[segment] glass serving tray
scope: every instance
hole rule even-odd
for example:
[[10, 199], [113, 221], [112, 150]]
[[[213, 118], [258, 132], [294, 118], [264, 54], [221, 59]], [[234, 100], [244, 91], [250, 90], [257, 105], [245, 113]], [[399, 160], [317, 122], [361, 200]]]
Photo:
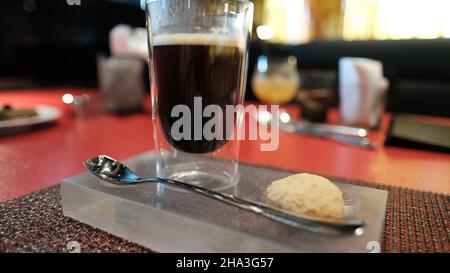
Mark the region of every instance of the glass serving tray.
[[[354, 232], [335, 235], [314, 233], [285, 225], [196, 194], [183, 191], [159, 184], [146, 184], [123, 187], [114, 186], [86, 173], [63, 179], [61, 186], [61, 191], [64, 215], [85, 223], [154, 250], [162, 252], [368, 252], [379, 249], [387, 197], [387, 191], [341, 183], [333, 181], [345, 193], [346, 217], [360, 217], [366, 222], [365, 227]], [[265, 193], [265, 189], [271, 181], [285, 177], [292, 173], [273, 169], [240, 164], [240, 180], [237, 186], [224, 191], [246, 199], [262, 203], [268, 203]], [[154, 152], [148, 152], [125, 161], [127, 165], [143, 177], [153, 176], [154, 171]]]

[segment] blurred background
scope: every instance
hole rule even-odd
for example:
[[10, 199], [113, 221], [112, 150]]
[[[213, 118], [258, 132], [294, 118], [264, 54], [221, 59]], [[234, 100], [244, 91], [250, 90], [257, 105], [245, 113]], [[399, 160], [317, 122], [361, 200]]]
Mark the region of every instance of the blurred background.
[[[300, 101], [309, 106], [307, 96], [323, 96], [331, 106], [339, 104], [339, 60], [343, 57], [362, 57], [380, 61], [383, 67], [382, 71], [389, 84], [386, 103], [388, 111], [443, 116], [450, 117], [450, 17], [447, 13], [450, 9], [450, 1], [443, 0], [254, 0], [255, 10], [253, 37], [250, 53], [247, 99], [273, 103], [291, 103]], [[81, 0], [8, 0], [0, 2], [0, 90], [19, 88], [56, 86], [75, 87], [95, 87], [99, 85], [97, 61], [99, 55], [110, 55], [110, 32], [117, 24], [125, 24], [131, 27], [145, 27], [145, 15], [140, 0], [95, 1]], [[265, 90], [258, 88], [258, 74], [267, 73], [267, 66], [279, 67], [283, 62], [295, 68], [291, 89], [323, 91], [327, 94], [316, 92], [293, 92], [286, 89], [284, 95], [270, 97]], [[148, 71], [144, 71], [143, 81], [148, 90]]]

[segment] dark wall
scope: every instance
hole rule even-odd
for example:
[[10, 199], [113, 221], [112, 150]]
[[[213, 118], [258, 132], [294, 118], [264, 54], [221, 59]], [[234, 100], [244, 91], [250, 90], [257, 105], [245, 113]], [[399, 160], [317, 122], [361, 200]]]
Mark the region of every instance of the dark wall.
[[89, 0], [80, 0], [80, 5], [68, 5], [65, 0], [9, 0], [0, 2], [0, 77], [31, 77], [41, 84], [82, 84], [95, 85], [96, 65], [96, 53], [108, 53], [108, 35], [111, 28], [120, 23], [124, 23], [134, 26], [145, 26], [145, 13], [136, 5], [121, 4], [113, 1]]
[[[34, 79], [33, 85], [69, 85], [96, 86], [96, 57], [98, 53], [108, 54], [108, 34], [112, 27], [120, 23], [145, 27], [145, 14], [139, 7], [139, 1], [123, 1], [81, 0], [81, 6], [69, 6], [65, 0], [8, 0], [0, 2], [0, 78], [11, 77], [28, 77]], [[450, 116], [450, 40], [435, 40], [373, 41], [350, 42], [342, 41], [325, 41], [296, 46], [268, 45], [270, 53], [276, 55], [296, 55], [299, 60], [299, 69], [304, 71], [314, 69], [337, 70], [339, 57], [344, 56], [366, 57], [383, 61], [385, 73], [391, 84], [387, 108], [392, 111]], [[258, 55], [265, 53], [260, 44], [253, 42], [251, 47], [248, 76], [250, 80]], [[250, 84], [248, 83], [248, 98], [253, 98]]]

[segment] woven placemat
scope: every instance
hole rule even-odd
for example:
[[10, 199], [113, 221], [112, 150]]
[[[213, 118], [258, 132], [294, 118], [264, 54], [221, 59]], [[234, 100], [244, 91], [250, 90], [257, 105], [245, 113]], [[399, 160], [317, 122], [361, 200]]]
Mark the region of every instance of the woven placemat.
[[[0, 252], [70, 252], [74, 251], [89, 252], [153, 252], [151, 250], [64, 216], [62, 210], [59, 186], [55, 186], [22, 197], [17, 199], [0, 203]], [[385, 222], [381, 245], [381, 252], [450, 252], [450, 196], [381, 185], [360, 181], [339, 179], [340, 181], [387, 190], [389, 192]]]

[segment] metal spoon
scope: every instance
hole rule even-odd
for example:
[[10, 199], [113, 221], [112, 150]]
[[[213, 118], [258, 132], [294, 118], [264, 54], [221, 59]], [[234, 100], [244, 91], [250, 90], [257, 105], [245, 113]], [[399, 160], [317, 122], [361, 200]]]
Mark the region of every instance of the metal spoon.
[[358, 147], [370, 149], [375, 149], [377, 148], [376, 144], [372, 142], [369, 138], [363, 137], [357, 137], [338, 133], [334, 133], [326, 130], [322, 130], [321, 128], [317, 127], [317, 128], [310, 126], [306, 123], [301, 124], [289, 123], [280, 123], [280, 129], [287, 132], [294, 133], [304, 134], [309, 135], [331, 139], [338, 142]]
[[119, 161], [104, 155], [103, 155], [86, 160], [83, 165], [93, 174], [107, 181], [116, 185], [126, 185], [142, 183], [162, 183], [179, 187], [184, 189], [234, 206], [291, 226], [305, 229], [316, 232], [323, 232], [328, 233], [331, 231], [353, 231], [363, 225], [363, 221], [359, 219], [353, 219], [338, 221], [315, 219], [311, 219], [294, 216], [278, 210], [259, 204], [239, 198], [233, 195], [217, 192], [201, 187], [170, 179], [156, 177], [152, 178], [142, 178], [138, 176], [130, 169]]
[[[286, 111], [281, 110], [278, 116], [279, 126], [282, 131], [306, 135], [310, 135], [330, 139], [345, 144], [370, 149], [374, 149], [378, 146], [366, 137], [368, 133], [366, 129], [344, 126], [340, 125], [322, 124], [313, 123], [305, 121], [293, 121], [290, 116]], [[274, 117], [270, 112], [261, 109], [256, 117], [259, 122], [265, 124], [271, 123]]]

